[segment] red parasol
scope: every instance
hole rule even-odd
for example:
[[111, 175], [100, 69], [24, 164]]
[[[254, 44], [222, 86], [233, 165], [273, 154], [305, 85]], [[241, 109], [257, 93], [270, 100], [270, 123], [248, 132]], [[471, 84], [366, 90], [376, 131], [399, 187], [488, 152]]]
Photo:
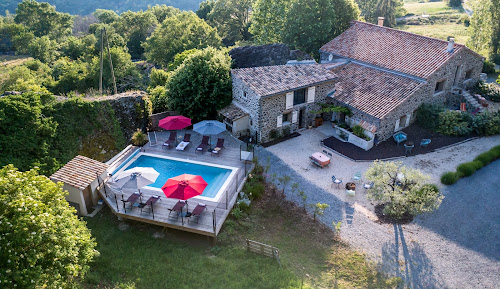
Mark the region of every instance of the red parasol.
[[159, 127], [163, 128], [167, 130], [180, 130], [187, 127], [191, 125], [191, 119], [183, 116], [169, 116], [159, 121]]
[[167, 198], [173, 198], [182, 200], [186, 200], [196, 196], [201, 195], [208, 184], [205, 182], [201, 176], [186, 174], [178, 176], [168, 179], [166, 183], [162, 187], [162, 189], [165, 194]]

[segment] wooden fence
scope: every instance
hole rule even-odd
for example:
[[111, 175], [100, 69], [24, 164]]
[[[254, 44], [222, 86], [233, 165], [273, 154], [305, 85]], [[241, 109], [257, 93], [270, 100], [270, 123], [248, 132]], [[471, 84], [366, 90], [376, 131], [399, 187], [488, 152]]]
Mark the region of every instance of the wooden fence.
[[281, 266], [279, 258], [279, 249], [270, 245], [265, 244], [258, 242], [252, 240], [246, 239], [247, 250], [256, 253], [269, 257], [273, 258], [277, 258], [276, 259], [280, 265]]

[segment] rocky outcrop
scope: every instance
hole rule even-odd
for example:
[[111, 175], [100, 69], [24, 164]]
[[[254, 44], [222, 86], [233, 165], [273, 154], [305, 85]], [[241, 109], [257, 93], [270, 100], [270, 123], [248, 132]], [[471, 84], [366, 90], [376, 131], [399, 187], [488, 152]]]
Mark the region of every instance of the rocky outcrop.
[[233, 68], [241, 68], [265, 66], [280, 65], [284, 65], [290, 60], [312, 60], [313, 58], [309, 55], [299, 50], [290, 50], [288, 46], [284, 44], [270, 44], [266, 45], [237, 47], [233, 49], [229, 52], [233, 62]]

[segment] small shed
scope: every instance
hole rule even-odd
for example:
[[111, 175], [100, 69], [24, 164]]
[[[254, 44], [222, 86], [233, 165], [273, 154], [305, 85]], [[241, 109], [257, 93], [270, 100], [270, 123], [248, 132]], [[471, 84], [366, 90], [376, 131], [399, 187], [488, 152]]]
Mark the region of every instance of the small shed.
[[226, 129], [232, 133], [235, 137], [239, 137], [243, 135], [249, 135], [249, 114], [239, 107], [233, 103], [222, 109], [218, 112], [222, 119], [222, 120], [226, 125]]
[[99, 199], [97, 188], [99, 184], [98, 177], [102, 180], [104, 180], [107, 174], [108, 165], [84, 156], [78, 155], [70, 161], [64, 166], [52, 175], [49, 178], [54, 182], [63, 182], [63, 189], [69, 192], [65, 199], [76, 208], [79, 214], [85, 216], [92, 212], [92, 207], [96, 205]]

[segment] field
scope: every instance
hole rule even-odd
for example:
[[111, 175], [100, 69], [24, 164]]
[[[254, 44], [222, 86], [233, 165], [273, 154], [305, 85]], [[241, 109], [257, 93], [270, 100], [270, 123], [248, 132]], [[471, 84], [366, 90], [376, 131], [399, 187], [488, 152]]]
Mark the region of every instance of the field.
[[448, 36], [452, 36], [455, 38], [455, 42], [462, 44], [466, 44], [469, 37], [467, 33], [467, 29], [463, 24], [449, 23], [436, 23], [431, 25], [407, 25], [399, 26], [396, 28], [403, 30], [413, 33], [435, 38], [446, 40]]
[[426, 3], [405, 3], [404, 8], [408, 14], [421, 15], [431, 15], [448, 14], [463, 13], [463, 9], [457, 9], [449, 7], [445, 2], [430, 2]]
[[[280, 193], [274, 193], [269, 190], [260, 200], [254, 201], [249, 212], [240, 218], [229, 218], [220, 234], [217, 246], [210, 247], [206, 238], [191, 234], [174, 231], [162, 232], [162, 228], [133, 222], [120, 222], [106, 208], [95, 217], [86, 219], [98, 245], [97, 249], [101, 254], [91, 266], [91, 270], [82, 282], [84, 288], [278, 288], [396, 288], [399, 278], [386, 279], [375, 270], [375, 265], [367, 261], [363, 255], [352, 250], [344, 243], [338, 240], [331, 230], [316, 222], [299, 207], [290, 202], [283, 200]], [[280, 251], [281, 268], [276, 260], [247, 252], [244, 246], [246, 238], [252, 239], [278, 247]]]

